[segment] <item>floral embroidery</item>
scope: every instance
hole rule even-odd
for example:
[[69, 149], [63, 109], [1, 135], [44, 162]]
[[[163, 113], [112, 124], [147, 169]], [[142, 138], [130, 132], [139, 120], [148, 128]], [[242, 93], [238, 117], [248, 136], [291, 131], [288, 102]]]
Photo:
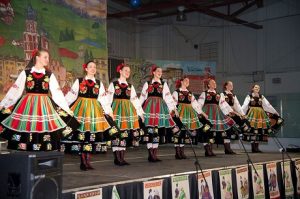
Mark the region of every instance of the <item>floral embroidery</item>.
[[35, 151], [39, 151], [41, 147], [41, 144], [33, 144], [33, 150]]
[[153, 85], [149, 85], [147, 90], [148, 90], [149, 93], [151, 93], [155, 90], [154, 89]]
[[79, 86], [79, 91], [80, 93], [85, 94], [87, 92], [87, 88], [86, 83], [85, 81], [82, 81]]
[[216, 96], [216, 101], [219, 101], [220, 99], [220, 95], [218, 93]]
[[208, 92], [206, 98], [208, 101], [212, 100], [212, 97]]
[[83, 146], [83, 151], [90, 151], [88, 152], [92, 151], [92, 145], [91, 144], [87, 144]]
[[28, 75], [27, 79], [26, 86], [29, 90], [33, 89], [33, 88], [35, 84], [35, 82], [34, 82], [31, 74], [29, 75]]
[[97, 84], [96, 83], [93, 89], [93, 93], [97, 95], [99, 94], [99, 85]]

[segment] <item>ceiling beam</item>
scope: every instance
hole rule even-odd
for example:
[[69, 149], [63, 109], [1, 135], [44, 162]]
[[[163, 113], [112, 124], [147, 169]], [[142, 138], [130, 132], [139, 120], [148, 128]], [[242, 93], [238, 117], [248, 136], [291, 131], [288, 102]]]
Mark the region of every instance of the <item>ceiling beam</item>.
[[243, 7], [236, 11], [229, 16], [234, 17], [235, 17], [242, 13], [243, 12], [255, 5], [257, 4], [255, 3], [257, 2], [253, 1], [247, 4]]

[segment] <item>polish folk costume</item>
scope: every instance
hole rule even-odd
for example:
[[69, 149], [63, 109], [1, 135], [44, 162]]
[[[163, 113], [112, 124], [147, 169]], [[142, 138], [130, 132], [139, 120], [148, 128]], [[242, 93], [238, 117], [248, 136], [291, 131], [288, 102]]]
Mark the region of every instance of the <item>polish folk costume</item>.
[[112, 82], [109, 86], [107, 94], [107, 98], [110, 105], [111, 104], [116, 123], [120, 130], [121, 131], [118, 137], [112, 140], [112, 148], [115, 158], [114, 163], [121, 166], [129, 164], [124, 160], [124, 156], [126, 148], [126, 142], [130, 140], [128, 137], [131, 137], [135, 146], [137, 146], [139, 141], [140, 131], [139, 120], [138, 116], [143, 117], [144, 112], [141, 106], [135, 90], [134, 86], [126, 81], [127, 80], [123, 81], [119, 80]]
[[146, 128], [147, 126], [147, 131], [144, 136], [144, 140], [147, 141], [147, 146], [149, 154], [148, 160], [152, 162], [161, 161], [157, 157], [158, 148], [159, 142], [159, 133], [164, 133], [166, 128], [171, 128], [173, 132], [179, 131], [178, 127], [176, 127], [171, 115], [170, 116], [170, 111], [176, 111], [176, 105], [173, 99], [168, 86], [167, 83], [161, 80], [157, 81], [152, 80], [144, 84], [140, 98], [140, 103], [143, 104], [143, 108], [145, 113], [144, 115], [145, 121], [144, 121]]
[[202, 134], [204, 142], [205, 154], [207, 156], [212, 156], [216, 155], [212, 151], [212, 144], [215, 140], [213, 138], [217, 139], [217, 143], [221, 143], [221, 140], [225, 138], [230, 137], [231, 131], [235, 124], [234, 120], [227, 116], [231, 112], [233, 111], [221, 95], [213, 89], [209, 89], [201, 94], [198, 100], [199, 103], [202, 108], [203, 112], [208, 116], [208, 120], [212, 125], [210, 131]]
[[111, 108], [107, 102], [106, 96], [105, 89], [102, 83], [94, 78], [90, 79], [86, 77], [84, 78], [80, 78], [75, 81], [71, 89], [65, 97], [67, 101], [74, 113], [74, 116], [80, 124], [80, 125], [76, 131], [74, 131], [68, 140], [63, 140], [61, 146], [63, 151], [70, 153], [77, 153], [81, 155], [81, 164], [80, 168], [83, 170], [92, 169], [90, 162], [91, 153], [97, 153], [101, 152], [106, 151], [106, 142], [109, 138], [109, 135], [104, 132], [110, 129], [110, 133], [116, 133], [116, 129], [111, 127], [105, 118], [104, 113], [108, 114], [112, 112]]
[[[3, 100], [1, 101], [0, 106], [7, 108], [15, 105], [12, 112], [2, 123], [5, 129], [1, 135], [3, 138], [8, 140], [8, 149], [30, 151], [46, 151], [57, 150], [59, 146], [60, 135], [67, 125], [61, 118], [55, 108], [55, 103], [59, 105], [63, 110], [70, 114], [72, 114], [56, 79], [52, 73], [44, 68], [38, 69], [33, 66], [32, 68], [28, 68], [21, 72], [16, 81], [12, 86]], [[27, 93], [23, 96], [22, 96], [24, 89]], [[49, 96], [49, 90], [51, 93], [51, 99]]]
[[231, 134], [229, 138], [224, 140], [225, 153], [228, 154], [234, 154], [230, 146], [230, 139], [238, 139], [239, 134], [243, 134], [241, 133], [246, 132], [251, 128], [249, 128], [247, 119], [244, 117], [245, 115], [244, 111], [243, 111], [241, 106], [235, 94], [229, 91], [223, 91], [225, 92], [221, 93], [221, 98], [225, 100], [229, 105], [232, 109], [234, 111], [230, 113], [229, 116], [234, 120], [236, 124], [235, 126], [236, 128], [232, 130], [237, 130]]
[[188, 135], [185, 128], [181, 128], [181, 132], [177, 134], [174, 134], [174, 144], [176, 153], [175, 158], [178, 159], [186, 159], [186, 157], [184, 153], [184, 144], [186, 143], [190, 143], [189, 137], [187, 136], [196, 136], [197, 134], [197, 130], [203, 127], [202, 122], [201, 124], [197, 115], [203, 113], [199, 104], [192, 93], [186, 89], [184, 89], [180, 88], [175, 91], [174, 91], [172, 95], [174, 99], [177, 104], [177, 108], [179, 115], [179, 117], [181, 121], [192, 134], [193, 135]]
[[[264, 96], [260, 94], [256, 95], [253, 93], [246, 97], [244, 102], [242, 108], [245, 113], [247, 113], [247, 117], [251, 127], [251, 131], [247, 133], [244, 133], [244, 135], [243, 139], [246, 141], [251, 141], [252, 147], [252, 152], [261, 152], [258, 147], [259, 143], [255, 141], [260, 141], [267, 142], [268, 140], [268, 135], [273, 132], [272, 127], [272, 125], [269, 117], [268, 114], [273, 114], [277, 116], [277, 120], [282, 120], [279, 116], [278, 112], [277, 112]], [[280, 121], [275, 121], [278, 122]]]

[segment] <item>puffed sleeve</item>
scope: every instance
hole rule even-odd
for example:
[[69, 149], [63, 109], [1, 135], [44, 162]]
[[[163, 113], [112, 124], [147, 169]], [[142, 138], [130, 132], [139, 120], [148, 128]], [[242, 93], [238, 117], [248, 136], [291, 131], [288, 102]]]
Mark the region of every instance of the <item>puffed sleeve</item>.
[[132, 84], [131, 89], [131, 96], [130, 100], [134, 106], [136, 110], [138, 115], [141, 116], [143, 116], [144, 112], [139, 99], [137, 96], [134, 86]]
[[148, 87], [148, 83], [146, 81], [145, 84], [143, 86], [141, 94], [139, 99], [140, 101], [141, 106], [147, 98], [148, 96], [148, 90], [147, 92]]
[[203, 110], [202, 112], [202, 107], [198, 102], [193, 94], [192, 93], [192, 97], [191, 102], [192, 106], [196, 111], [198, 114], [202, 114]]
[[111, 107], [108, 101], [106, 93], [104, 86], [102, 82], [100, 82], [100, 87], [98, 97], [97, 99], [100, 103], [103, 108], [105, 113], [108, 114], [112, 113], [113, 112]]
[[227, 115], [231, 112], [233, 112], [232, 108], [230, 106], [225, 100], [224, 94], [222, 92], [220, 95], [219, 106], [222, 111], [225, 115]]
[[235, 111], [241, 115], [245, 115], [245, 113], [242, 108], [236, 96], [234, 96], [234, 106], [233, 107], [234, 111]]
[[251, 96], [247, 95], [242, 106], [242, 109], [244, 113], [247, 113], [248, 109], [249, 109], [250, 97]]
[[49, 90], [50, 90], [53, 101], [60, 107], [69, 114], [71, 114], [71, 111], [65, 98], [63, 92], [62, 92], [57, 80], [54, 74], [51, 74], [49, 84]]
[[178, 104], [178, 92], [176, 91], [175, 90], [172, 94], [173, 99], [176, 105]]
[[202, 92], [198, 100], [198, 103], [201, 109], [201, 111], [203, 107], [205, 102], [205, 96], [206, 98], [205, 93], [206, 92]]
[[108, 96], [106, 96], [108, 101], [108, 105], [109, 103], [110, 107], [113, 101], [115, 89], [114, 88], [114, 84], [112, 83], [111, 82], [109, 86], [106, 94]]
[[279, 114], [269, 102], [263, 95], [262, 98], [262, 103], [263, 109], [267, 112], [274, 114], [279, 115]]
[[11, 87], [4, 98], [3, 99], [0, 104], [1, 107], [7, 108], [15, 104], [19, 99], [22, 95], [25, 87], [26, 78], [26, 74], [25, 71], [22, 71], [15, 82]]
[[166, 82], [165, 82], [163, 86], [163, 98], [167, 105], [170, 112], [171, 111], [176, 110], [176, 104], [170, 92], [170, 90]]
[[71, 88], [69, 92], [67, 93], [65, 97], [67, 102], [69, 106], [78, 98], [79, 88], [79, 81], [80, 80], [76, 79]]

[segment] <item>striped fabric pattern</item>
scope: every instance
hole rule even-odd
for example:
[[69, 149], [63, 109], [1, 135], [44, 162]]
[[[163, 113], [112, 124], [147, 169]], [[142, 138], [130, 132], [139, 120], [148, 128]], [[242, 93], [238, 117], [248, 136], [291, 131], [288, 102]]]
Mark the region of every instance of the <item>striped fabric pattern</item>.
[[114, 99], [113, 103], [112, 104], [113, 113], [115, 118], [115, 121], [120, 129], [121, 130], [132, 130], [139, 129], [139, 125], [138, 116], [135, 108], [129, 99]]
[[161, 97], [149, 97], [145, 102], [143, 106], [144, 112], [145, 112], [144, 116], [145, 120], [145, 126], [155, 127], [162, 128], [170, 128], [175, 126], [175, 123], [171, 117], [171, 115], [169, 113], [168, 107]]
[[207, 114], [208, 115], [208, 119], [211, 123], [213, 126], [211, 127], [211, 131], [217, 131], [215, 132], [222, 131], [226, 131], [232, 128], [235, 124], [234, 120], [227, 116], [223, 114], [223, 113], [217, 104], [205, 104], [203, 107], [203, 112]]
[[271, 126], [270, 120], [266, 113], [263, 109], [262, 107], [250, 107], [250, 108], [247, 115], [248, 119], [250, 123], [250, 126], [255, 129], [269, 129]]
[[71, 109], [74, 113], [74, 117], [79, 121], [81, 125], [80, 126], [77, 130], [81, 132], [86, 132], [88, 131], [92, 133], [100, 132], [104, 132], [106, 130], [110, 128], [110, 126], [104, 116], [104, 112], [102, 107], [101, 106], [100, 102], [96, 101], [98, 100], [94, 98], [89, 98], [79, 97], [76, 101], [72, 106]]
[[2, 123], [5, 127], [14, 131], [21, 132], [39, 133], [46, 132], [51, 132], [56, 131], [67, 126], [62, 119], [61, 119], [53, 106], [51, 101], [47, 94], [27, 94], [22, 97], [18, 104], [16, 106], [11, 115], [5, 119]]
[[178, 106], [178, 110], [180, 119], [185, 126], [190, 130], [195, 130], [200, 128], [203, 126], [200, 122], [198, 118], [198, 114], [197, 113], [193, 108], [191, 104], [179, 103]]

